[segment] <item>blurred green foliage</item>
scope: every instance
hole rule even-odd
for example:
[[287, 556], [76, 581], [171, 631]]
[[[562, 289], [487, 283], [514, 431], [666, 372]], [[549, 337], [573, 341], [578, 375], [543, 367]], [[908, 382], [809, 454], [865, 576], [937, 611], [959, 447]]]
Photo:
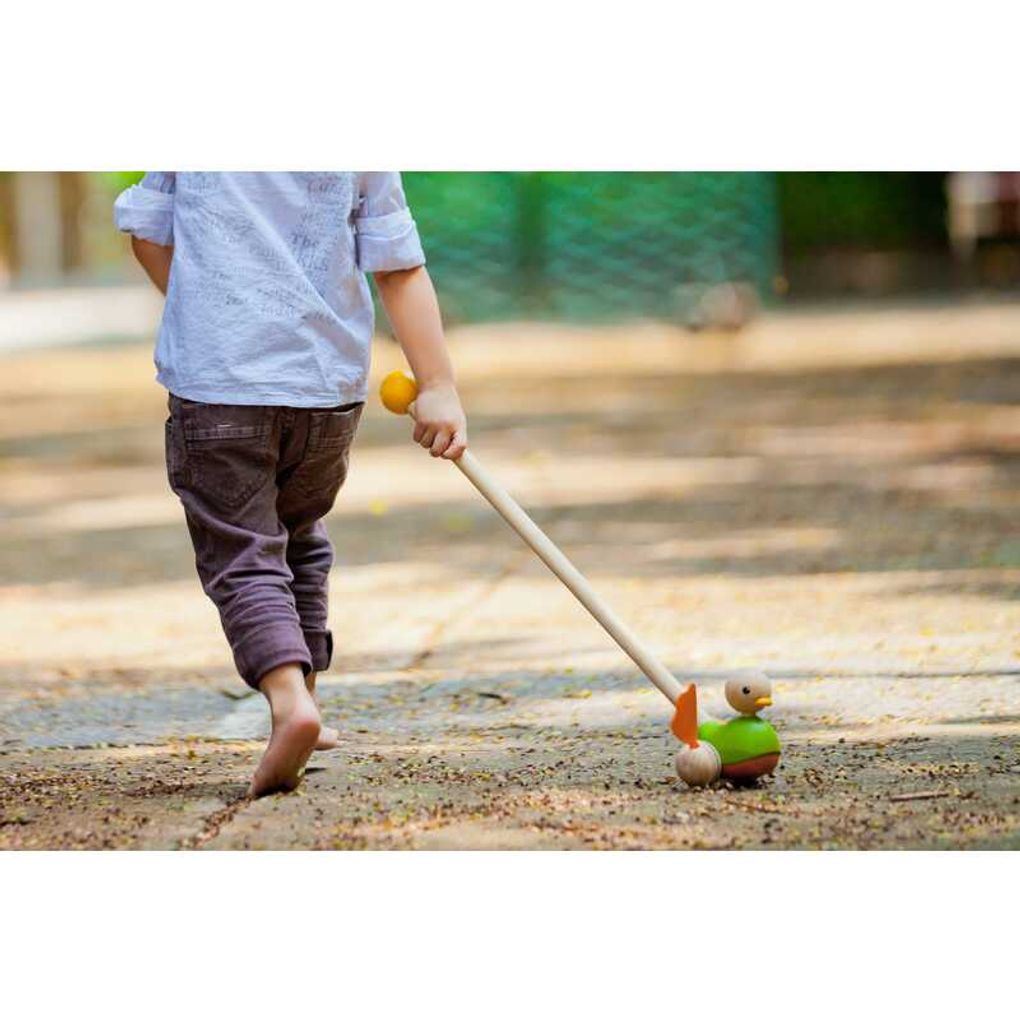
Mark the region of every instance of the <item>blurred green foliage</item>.
[[841, 172], [785, 172], [777, 174], [783, 249], [788, 254], [800, 255], [835, 249], [888, 250], [944, 247], [947, 239], [945, 173]]
[[120, 171], [118, 172], [105, 172], [98, 174], [107, 190], [115, 195], [126, 188], [138, 183], [144, 175], [144, 171]]

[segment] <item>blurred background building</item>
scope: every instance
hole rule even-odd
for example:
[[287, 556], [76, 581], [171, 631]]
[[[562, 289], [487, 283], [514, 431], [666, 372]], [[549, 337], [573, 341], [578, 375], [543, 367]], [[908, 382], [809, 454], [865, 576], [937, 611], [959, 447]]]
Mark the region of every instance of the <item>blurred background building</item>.
[[[437, 173], [405, 173], [405, 183], [449, 319], [454, 322], [524, 318], [604, 320], [654, 316], [690, 326], [738, 327], [763, 304], [849, 297], [915, 296], [1020, 287], [1020, 173]], [[138, 283], [141, 275], [128, 254], [128, 242], [111, 228], [111, 204], [117, 192], [141, 176], [137, 173], [0, 172], [0, 290], [16, 291]]]

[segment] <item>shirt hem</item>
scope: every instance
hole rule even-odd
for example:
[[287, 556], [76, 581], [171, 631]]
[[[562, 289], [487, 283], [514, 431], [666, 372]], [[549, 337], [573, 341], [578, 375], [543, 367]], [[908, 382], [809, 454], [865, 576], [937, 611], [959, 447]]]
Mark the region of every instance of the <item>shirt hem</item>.
[[367, 385], [341, 387], [328, 393], [301, 391], [284, 391], [246, 387], [242, 390], [232, 389], [220, 389], [192, 385], [171, 380], [157, 373], [156, 380], [177, 397], [202, 403], [248, 406], [281, 406], [307, 408], [328, 408], [350, 403], [364, 402], [367, 398]]

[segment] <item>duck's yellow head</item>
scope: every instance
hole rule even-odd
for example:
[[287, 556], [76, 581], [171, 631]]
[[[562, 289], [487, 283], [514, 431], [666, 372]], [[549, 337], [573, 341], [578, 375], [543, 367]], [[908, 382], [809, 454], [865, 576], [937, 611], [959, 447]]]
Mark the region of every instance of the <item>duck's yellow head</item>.
[[744, 715], [753, 715], [772, 704], [772, 686], [768, 678], [762, 674], [756, 673], [728, 680], [725, 685], [725, 697], [729, 704], [738, 712]]

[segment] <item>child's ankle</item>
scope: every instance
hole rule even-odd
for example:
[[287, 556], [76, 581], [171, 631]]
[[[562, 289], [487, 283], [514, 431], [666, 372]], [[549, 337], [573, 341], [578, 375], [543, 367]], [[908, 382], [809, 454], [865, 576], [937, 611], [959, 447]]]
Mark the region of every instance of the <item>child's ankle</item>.
[[274, 668], [262, 676], [259, 682], [259, 689], [273, 705], [293, 702], [296, 698], [307, 697], [308, 693], [302, 668], [296, 663], [289, 663]]

